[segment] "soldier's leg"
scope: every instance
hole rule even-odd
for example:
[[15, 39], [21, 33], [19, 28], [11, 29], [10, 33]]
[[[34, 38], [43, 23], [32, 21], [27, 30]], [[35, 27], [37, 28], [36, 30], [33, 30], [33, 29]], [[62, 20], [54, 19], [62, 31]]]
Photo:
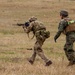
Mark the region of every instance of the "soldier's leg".
[[70, 38], [67, 38], [66, 43], [66, 50], [67, 48], [66, 53], [68, 59], [71, 63], [75, 62], [75, 50], [74, 52], [73, 47], [74, 39], [72, 37], [68, 37]]
[[68, 60], [69, 60], [68, 55], [67, 48], [67, 44], [65, 44], [64, 47], [65, 54]]
[[74, 45], [70, 44], [69, 43], [66, 54], [69, 61], [70, 61], [68, 66], [74, 65], [75, 63], [75, 52], [71, 47]]
[[[53, 63], [44, 55], [42, 48], [42, 46], [45, 40], [48, 39], [43, 35], [45, 34], [44, 31], [40, 31], [36, 33], [36, 39], [37, 41], [34, 48], [37, 54], [45, 61], [47, 67], [48, 66]], [[42, 32], [43, 32], [43, 33], [42, 34]]]
[[35, 49], [37, 54], [45, 61], [47, 67], [48, 66], [53, 63], [44, 55], [43, 51], [39, 42], [37, 42], [36, 45]]
[[75, 51], [73, 49], [73, 43], [69, 44], [68, 45], [67, 51], [69, 60], [73, 62], [74, 60], [75, 62]]
[[33, 64], [35, 60], [36, 54], [35, 50], [29, 60], [30, 63]]
[[65, 53], [69, 61], [73, 60], [73, 59], [74, 55], [73, 57], [74, 50], [70, 47], [74, 47], [73, 46], [72, 44], [66, 44], [66, 50], [64, 47]]
[[34, 51], [32, 55], [29, 60], [30, 63], [33, 64], [35, 60], [36, 56], [36, 49], [35, 51], [36, 42], [34, 46]]

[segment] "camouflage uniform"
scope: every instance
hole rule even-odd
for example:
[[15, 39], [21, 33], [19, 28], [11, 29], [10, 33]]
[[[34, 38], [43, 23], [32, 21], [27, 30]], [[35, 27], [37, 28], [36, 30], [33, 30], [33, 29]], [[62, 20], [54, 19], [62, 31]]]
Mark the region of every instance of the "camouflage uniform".
[[[29, 20], [30, 24], [27, 28], [26, 31], [28, 33], [32, 31], [35, 37], [36, 37], [36, 41], [34, 46], [34, 50], [33, 54], [29, 60], [29, 61], [32, 65], [35, 60], [37, 53], [45, 62], [47, 67], [48, 66], [53, 63], [48, 59], [46, 57], [43, 52], [42, 47], [43, 44], [46, 39], [50, 36], [50, 32], [48, 31], [46, 31], [46, 27], [40, 22], [36, 20], [38, 19], [34, 18], [30, 18]], [[34, 19], [35, 19], [35, 20], [34, 21]]]
[[[68, 59], [71, 63], [75, 62], [75, 51], [73, 49], [73, 44], [75, 41], [75, 29], [74, 31], [70, 31], [66, 33], [65, 32], [66, 38], [66, 43], [64, 47], [64, 50], [66, 55]], [[62, 34], [60, 33], [64, 33], [65, 29], [68, 25], [68, 21], [72, 19], [69, 18], [67, 17], [63, 19], [62, 19], [59, 24], [58, 31], [54, 38], [55, 39], [56, 39]]]

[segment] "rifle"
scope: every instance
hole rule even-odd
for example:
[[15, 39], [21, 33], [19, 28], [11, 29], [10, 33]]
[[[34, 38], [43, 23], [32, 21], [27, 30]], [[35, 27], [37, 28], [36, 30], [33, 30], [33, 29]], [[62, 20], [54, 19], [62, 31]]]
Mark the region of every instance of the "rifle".
[[[29, 26], [29, 22], [26, 22], [22, 24], [20, 23], [15, 24], [18, 26], [22, 26], [25, 32], [26, 32], [27, 27]], [[28, 36], [29, 38], [29, 34], [27, 32]]]
[[29, 26], [29, 22], [26, 22], [22, 24], [20, 23], [15, 24], [18, 26], [22, 26], [27, 27]]
[[25, 28], [26, 30], [29, 25], [29, 22], [24, 22], [26, 23], [22, 23], [12, 24], [18, 26], [22, 26], [25, 32]]
[[[26, 30], [29, 25], [29, 22], [26, 22], [22, 24], [20, 23], [15, 24], [15, 25], [20, 26], [22, 26], [25, 32], [26, 32], [25, 28]], [[27, 33], [28, 37], [29, 39], [29, 33]], [[33, 37], [31, 39], [35, 38], [34, 37], [34, 34]]]
[[20, 26], [24, 26], [26, 24], [22, 24], [18, 23], [15, 25]]

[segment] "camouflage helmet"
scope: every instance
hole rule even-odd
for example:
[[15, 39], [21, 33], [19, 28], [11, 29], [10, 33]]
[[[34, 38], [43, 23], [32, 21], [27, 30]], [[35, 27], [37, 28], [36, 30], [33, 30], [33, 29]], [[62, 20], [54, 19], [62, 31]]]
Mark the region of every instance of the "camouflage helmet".
[[37, 20], [37, 18], [33, 16], [33, 17], [30, 18], [29, 21], [30, 22]]
[[60, 12], [60, 16], [67, 17], [68, 16], [68, 12], [65, 10], [61, 10]]

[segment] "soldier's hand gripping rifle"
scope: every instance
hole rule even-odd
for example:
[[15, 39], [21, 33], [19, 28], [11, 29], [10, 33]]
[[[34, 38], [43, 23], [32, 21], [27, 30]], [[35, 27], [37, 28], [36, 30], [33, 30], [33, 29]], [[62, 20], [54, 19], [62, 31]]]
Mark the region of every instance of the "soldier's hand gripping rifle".
[[29, 38], [29, 33], [26, 32], [28, 25], [29, 27], [29, 22], [25, 22], [24, 24], [19, 23], [15, 24], [18, 26], [22, 26], [25, 32], [27, 33], [27, 34]]
[[[22, 26], [25, 32], [26, 32], [28, 25], [29, 27], [29, 22], [24, 22], [26, 23], [22, 24], [17, 23], [17, 26]], [[29, 33], [27, 33], [28, 37], [29, 39]], [[33, 37], [31, 39], [35, 38], [34, 37], [34, 34]]]
[[[24, 24], [17, 23], [16, 25], [18, 26], [22, 26], [25, 32], [26, 32], [25, 28], [26, 30], [29, 25], [29, 22], [25, 22]], [[32, 48], [25, 48], [28, 50], [32, 50]], [[28, 36], [29, 38], [29, 34], [27, 34]]]
[[18, 26], [22, 26], [25, 32], [26, 32], [27, 27], [29, 26], [29, 22], [26, 22], [22, 24], [20, 23], [15, 24]]
[[24, 24], [18, 23], [17, 22], [17, 26], [22, 26], [23, 28], [27, 28], [29, 26], [29, 22], [25, 22]]

